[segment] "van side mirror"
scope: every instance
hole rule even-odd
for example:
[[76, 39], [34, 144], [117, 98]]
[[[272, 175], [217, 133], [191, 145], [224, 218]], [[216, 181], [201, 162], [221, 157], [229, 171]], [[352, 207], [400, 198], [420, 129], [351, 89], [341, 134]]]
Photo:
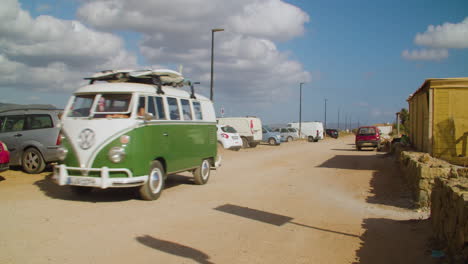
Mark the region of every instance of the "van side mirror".
[[151, 113], [145, 113], [143, 117], [145, 121], [149, 121], [149, 120], [153, 119], [153, 114]]

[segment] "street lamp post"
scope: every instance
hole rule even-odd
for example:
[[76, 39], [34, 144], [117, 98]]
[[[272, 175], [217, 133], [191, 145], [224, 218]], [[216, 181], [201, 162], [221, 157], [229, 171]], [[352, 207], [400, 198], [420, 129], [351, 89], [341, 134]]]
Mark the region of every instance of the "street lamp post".
[[211, 30], [212, 34], [212, 36], [211, 41], [212, 39], [211, 48], [211, 72], [210, 79], [211, 77], [210, 88], [210, 100], [213, 101], [213, 73], [214, 55], [214, 33], [217, 32], [223, 31], [225, 30], [220, 28], [216, 28]]
[[302, 136], [301, 131], [302, 115], [301, 117], [302, 113], [302, 85], [305, 84], [301, 82], [300, 85], [300, 98], [299, 102], [300, 100], [299, 113], [299, 138], [303, 137]]

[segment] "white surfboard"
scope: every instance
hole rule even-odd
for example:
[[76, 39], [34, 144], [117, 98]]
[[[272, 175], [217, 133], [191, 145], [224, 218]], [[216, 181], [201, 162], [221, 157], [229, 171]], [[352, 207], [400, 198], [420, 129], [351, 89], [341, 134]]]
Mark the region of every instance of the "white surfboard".
[[176, 84], [180, 83], [184, 81], [184, 78], [181, 73], [168, 69], [154, 69], [152, 70], [148, 70], [134, 71], [129, 73], [130, 76], [136, 78], [151, 78], [154, 76], [159, 76], [162, 83], [167, 83]]
[[107, 70], [99, 72], [94, 74], [90, 77], [85, 78], [85, 79], [92, 80], [114, 80], [123, 78], [129, 73], [135, 71], [133, 70], [125, 69], [123, 70]]

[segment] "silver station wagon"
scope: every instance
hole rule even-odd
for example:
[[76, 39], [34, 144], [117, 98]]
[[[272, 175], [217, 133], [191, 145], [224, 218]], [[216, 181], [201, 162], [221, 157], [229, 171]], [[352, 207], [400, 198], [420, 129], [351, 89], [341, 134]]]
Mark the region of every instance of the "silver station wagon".
[[0, 140], [6, 144], [10, 153], [10, 166], [21, 166], [24, 171], [31, 174], [41, 173], [49, 163], [58, 161], [58, 148], [61, 142], [59, 121], [59, 116], [62, 111], [52, 106], [14, 106], [10, 107], [0, 107]]

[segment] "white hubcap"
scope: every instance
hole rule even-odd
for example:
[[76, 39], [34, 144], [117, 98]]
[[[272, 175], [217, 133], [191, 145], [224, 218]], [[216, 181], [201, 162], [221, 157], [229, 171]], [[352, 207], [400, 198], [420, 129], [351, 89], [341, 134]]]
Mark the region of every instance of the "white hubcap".
[[210, 166], [208, 161], [206, 160], [204, 160], [202, 164], [201, 172], [202, 176], [203, 179], [206, 180], [208, 178], [210, 170]]
[[161, 171], [158, 169], [156, 168], [151, 171], [151, 172], [148, 180], [150, 181], [149, 184], [151, 191], [155, 194], [160, 192], [162, 186], [162, 182], [163, 180], [161, 175], [162, 175]]

